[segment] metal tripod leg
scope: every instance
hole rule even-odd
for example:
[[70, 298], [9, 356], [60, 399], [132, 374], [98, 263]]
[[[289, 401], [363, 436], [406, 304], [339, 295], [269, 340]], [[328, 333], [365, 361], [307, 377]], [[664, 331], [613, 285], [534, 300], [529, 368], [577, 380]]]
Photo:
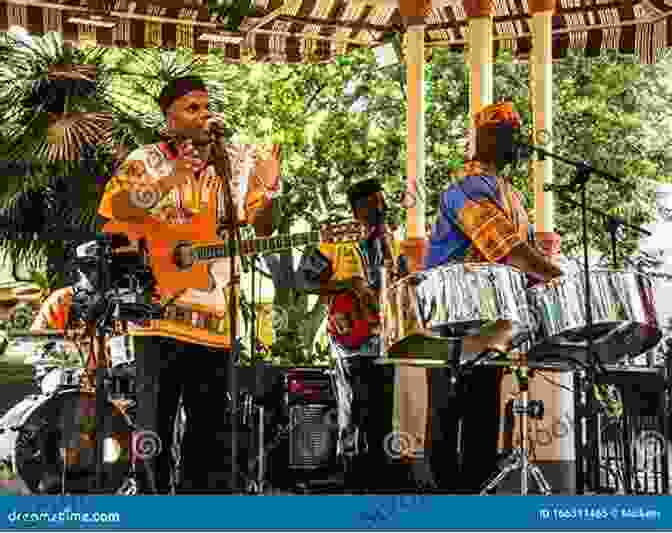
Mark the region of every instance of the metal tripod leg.
[[498, 473], [494, 474], [488, 481], [480, 493], [480, 495], [486, 495], [495, 488], [511, 473], [521, 468], [522, 464], [520, 456], [521, 449], [516, 449], [504, 460], [508, 463], [500, 469]]
[[514, 413], [519, 416], [521, 427], [521, 446], [514, 449], [506, 459], [503, 467], [489, 480], [479, 494], [486, 495], [498, 485], [512, 472], [520, 470], [521, 476], [521, 484], [520, 495], [528, 495], [528, 475], [533, 477], [542, 495], [550, 495], [552, 490], [550, 485], [546, 480], [538, 466], [530, 462], [527, 446], [528, 420], [530, 413], [529, 390], [527, 380], [527, 368], [525, 364], [522, 375], [524, 379], [519, 378], [519, 384], [521, 400], [513, 404]]
[[479, 494], [485, 496], [496, 487], [511, 473], [519, 470], [521, 473], [521, 495], [528, 495], [528, 476], [532, 476], [540, 491], [544, 495], [551, 495], [552, 489], [550, 485], [545, 478], [540, 468], [536, 465], [525, 460], [527, 457], [527, 449], [516, 448], [506, 460], [508, 464], [501, 468], [499, 472], [490, 478]]
[[528, 468], [536, 483], [540, 491], [544, 495], [551, 495], [552, 489], [550, 485], [545, 478], [541, 470], [538, 466], [534, 464], [530, 464]]

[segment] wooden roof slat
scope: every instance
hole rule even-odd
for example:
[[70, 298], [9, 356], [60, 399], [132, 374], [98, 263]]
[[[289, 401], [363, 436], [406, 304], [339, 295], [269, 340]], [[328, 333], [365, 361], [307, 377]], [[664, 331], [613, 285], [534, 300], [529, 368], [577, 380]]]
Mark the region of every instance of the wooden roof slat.
[[[393, 4], [362, 4], [360, 0], [285, 0], [268, 0], [257, 3], [258, 13], [244, 21], [238, 34], [223, 31], [224, 25], [210, 21], [205, 0], [115, 0], [112, 16], [120, 21], [115, 28], [96, 28], [96, 43], [105, 46], [144, 46], [156, 44], [169, 48], [189, 43], [201, 55], [211, 48], [221, 48], [231, 61], [240, 61], [242, 50], [250, 50], [257, 59], [280, 61], [325, 61], [356, 46], [371, 46], [386, 32], [399, 30], [402, 25], [398, 10]], [[607, 47], [639, 53], [641, 60], [649, 62], [661, 48], [672, 46], [672, 4], [667, 0], [560, 0], [554, 21], [554, 56], [562, 55], [568, 48], [584, 48], [589, 55]], [[76, 41], [82, 31], [80, 25], [66, 22], [72, 16], [83, 18], [94, 13], [79, 0], [0, 0], [0, 31], [17, 24], [36, 34], [52, 31], [62, 31], [66, 40]], [[524, 57], [530, 48], [529, 0], [497, 0], [493, 31], [497, 48], [502, 40], [513, 46], [514, 54]], [[433, 8], [426, 27], [429, 46], [445, 46], [457, 49], [464, 47], [468, 22], [463, 6], [457, 3]], [[198, 38], [204, 33], [244, 38], [244, 42], [211, 43]]]

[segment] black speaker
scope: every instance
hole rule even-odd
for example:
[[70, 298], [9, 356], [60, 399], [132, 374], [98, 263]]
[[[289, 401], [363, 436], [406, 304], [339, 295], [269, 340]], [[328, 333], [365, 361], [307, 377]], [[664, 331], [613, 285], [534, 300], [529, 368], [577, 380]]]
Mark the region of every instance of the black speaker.
[[315, 404], [297, 404], [290, 407], [289, 468], [297, 470], [315, 470], [323, 468], [328, 468], [334, 464], [336, 459], [338, 428], [335, 405]]
[[330, 467], [336, 463], [338, 428], [337, 405], [330, 374], [325, 369], [317, 368], [290, 369], [285, 376], [286, 390], [286, 401], [289, 417], [289, 469], [294, 470], [316, 470]]

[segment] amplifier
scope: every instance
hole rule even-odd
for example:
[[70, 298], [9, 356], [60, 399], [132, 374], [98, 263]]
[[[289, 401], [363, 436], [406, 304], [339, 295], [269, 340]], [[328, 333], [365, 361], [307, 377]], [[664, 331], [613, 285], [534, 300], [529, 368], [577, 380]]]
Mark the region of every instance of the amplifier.
[[298, 403], [335, 403], [335, 397], [333, 389], [331, 377], [328, 370], [319, 368], [298, 368], [287, 371], [285, 378], [285, 387], [286, 403], [288, 406]]
[[285, 396], [289, 417], [289, 468], [295, 470], [315, 470], [331, 466], [336, 458], [338, 428], [337, 405], [330, 374], [326, 369], [316, 368], [300, 368], [287, 371], [285, 378]]
[[338, 424], [335, 406], [322, 404], [298, 404], [290, 407], [289, 463], [290, 469], [303, 470], [314, 470], [331, 467], [336, 460], [338, 429]]

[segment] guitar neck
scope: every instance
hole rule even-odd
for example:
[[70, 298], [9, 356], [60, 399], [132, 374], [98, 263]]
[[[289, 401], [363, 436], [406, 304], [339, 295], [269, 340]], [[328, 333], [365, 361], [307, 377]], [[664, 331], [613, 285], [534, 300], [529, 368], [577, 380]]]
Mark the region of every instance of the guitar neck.
[[253, 255], [267, 253], [271, 253], [288, 250], [299, 246], [303, 246], [321, 243], [320, 231], [307, 232], [289, 235], [281, 235], [273, 237], [244, 240], [239, 243], [235, 240], [231, 240], [223, 243], [203, 245], [195, 245], [193, 248], [193, 258], [198, 261], [214, 260], [234, 256]]

